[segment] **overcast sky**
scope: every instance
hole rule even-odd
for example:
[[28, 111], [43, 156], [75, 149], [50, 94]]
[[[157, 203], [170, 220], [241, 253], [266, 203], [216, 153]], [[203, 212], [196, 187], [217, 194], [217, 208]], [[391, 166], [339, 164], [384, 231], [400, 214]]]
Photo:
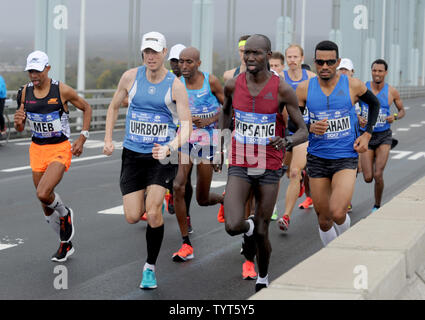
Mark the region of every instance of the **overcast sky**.
[[[191, 22], [192, 0], [142, 0], [141, 21], [141, 33], [156, 30], [166, 34], [170, 32], [185, 33], [191, 33]], [[86, 0], [86, 30], [87, 38], [102, 35], [118, 35], [126, 37], [128, 30], [128, 20], [129, 0]], [[237, 0], [236, 29], [236, 36], [247, 33], [262, 33], [268, 35], [274, 35], [276, 27], [276, 20], [281, 14], [281, 0]], [[35, 0], [1, 0], [3, 13], [0, 20], [0, 37], [20, 35], [30, 35], [34, 33], [35, 19]], [[306, 34], [310, 35], [327, 37], [331, 23], [331, 0], [307, 0], [307, 19]], [[227, 0], [214, 0], [215, 19], [214, 26], [215, 34], [226, 32], [226, 20]], [[79, 29], [80, 0], [65, 0], [69, 13], [69, 35], [78, 35]], [[299, 13], [301, 8], [301, 1], [296, 1]], [[300, 20], [298, 18], [298, 31]]]

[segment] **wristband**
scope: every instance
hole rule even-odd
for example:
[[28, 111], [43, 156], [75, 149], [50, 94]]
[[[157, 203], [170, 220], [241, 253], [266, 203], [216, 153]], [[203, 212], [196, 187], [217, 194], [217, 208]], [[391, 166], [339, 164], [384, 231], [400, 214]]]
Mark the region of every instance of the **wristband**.
[[399, 114], [395, 113], [394, 113], [393, 117], [394, 115], [394, 120], [398, 120], [398, 115]]

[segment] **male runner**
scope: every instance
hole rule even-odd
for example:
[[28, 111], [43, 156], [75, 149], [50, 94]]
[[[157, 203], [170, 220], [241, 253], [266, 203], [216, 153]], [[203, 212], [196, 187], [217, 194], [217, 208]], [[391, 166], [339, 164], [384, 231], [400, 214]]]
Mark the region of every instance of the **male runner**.
[[245, 62], [243, 57], [245, 44], [247, 39], [251, 36], [249, 35], [244, 35], [239, 38], [238, 45], [238, 51], [240, 59], [240, 63], [241, 63], [239, 67], [229, 70], [225, 71], [223, 75], [224, 83], [225, 83], [229, 80], [235, 77], [239, 74], [246, 71], [246, 67]]
[[[165, 36], [157, 32], [150, 32], [143, 35], [141, 49], [144, 59], [144, 65], [124, 72], [108, 109], [106, 122], [104, 151], [105, 155], [111, 155], [114, 149], [112, 138], [113, 130], [121, 103], [128, 94], [129, 104], [126, 120], [126, 132], [123, 145], [120, 185], [123, 198], [123, 204], [125, 217], [128, 223], [135, 224], [139, 222], [142, 215], [146, 210], [148, 223], [146, 231], [147, 258], [143, 271], [143, 278], [140, 285], [141, 289], [152, 289], [157, 287], [155, 272], [155, 266], [162, 242], [164, 233], [164, 224], [162, 214], [162, 206], [166, 190], [172, 188], [171, 182], [177, 173], [177, 164], [170, 163], [166, 157], [176, 150], [189, 138], [191, 130], [191, 120], [187, 94], [183, 84], [169, 71], [165, 68], [164, 63], [167, 52]], [[176, 127], [180, 120], [180, 130], [176, 136]], [[146, 200], [143, 198], [147, 192]]]
[[196, 167], [197, 180], [196, 187], [196, 198], [199, 206], [211, 206], [223, 202], [223, 196], [209, 192], [213, 174], [213, 167], [211, 163], [213, 159], [217, 143], [217, 134], [216, 130], [220, 107], [224, 100], [223, 89], [218, 79], [214, 75], [199, 71], [201, 63], [199, 50], [193, 47], [185, 48], [180, 54], [179, 67], [183, 76], [182, 81], [185, 85], [189, 96], [189, 106], [192, 114], [193, 130], [189, 141], [181, 149], [179, 167], [174, 183], [174, 199], [176, 214], [183, 240], [182, 248], [173, 254], [173, 261], [186, 261], [193, 258], [193, 248], [188, 235], [187, 214], [190, 204], [190, 198], [186, 200], [187, 183], [191, 184], [190, 176], [194, 163]]
[[[182, 50], [186, 48], [183, 44], [177, 44], [172, 47], [171, 47], [168, 59], [170, 64], [171, 70], [172, 73], [176, 75], [177, 78], [180, 78], [181, 74], [181, 72], [178, 64], [179, 58], [179, 56]], [[171, 214], [175, 214], [174, 204], [173, 193], [173, 189], [167, 191], [165, 198], [167, 211]], [[190, 219], [189, 215], [187, 219]]]
[[179, 56], [183, 49], [184, 50], [186, 47], [182, 44], [176, 44], [170, 49], [169, 58], [168, 58], [170, 65], [172, 73], [174, 73], [178, 79], [181, 75], [181, 72], [178, 64], [179, 60]]
[[[358, 153], [365, 153], [380, 109], [379, 101], [360, 80], [337, 74], [336, 70], [340, 62], [338, 45], [330, 41], [322, 41], [315, 48], [315, 61], [318, 77], [313, 78], [299, 85], [296, 91], [300, 107], [305, 106], [309, 109], [310, 123], [310, 129], [307, 163], [307, 172], [310, 178], [310, 186], [315, 210], [318, 216], [320, 239], [325, 246], [350, 227], [350, 218], [347, 211], [354, 190], [358, 158]], [[369, 105], [368, 121], [365, 132], [359, 137], [358, 130], [358, 121], [354, 105], [359, 99]]]
[[283, 77], [284, 77], [284, 73], [283, 73], [285, 65], [285, 60], [284, 56], [281, 52], [275, 51], [274, 53], [273, 51], [269, 61], [270, 67], [273, 70], [279, 75]]
[[[268, 237], [268, 227], [279, 188], [279, 181], [284, 172], [282, 167], [283, 155], [283, 148], [288, 145], [302, 143], [307, 139], [307, 131], [297, 104], [297, 100], [294, 92], [286, 82], [268, 70], [268, 61], [271, 55], [271, 42], [265, 35], [252, 35], [245, 44], [244, 59], [247, 70], [236, 78], [229, 80], [225, 86], [225, 100], [219, 120], [220, 129], [229, 128], [232, 120], [232, 110], [235, 110], [235, 134], [232, 138], [229, 159], [230, 163], [224, 205], [226, 231], [232, 236], [244, 233], [244, 256], [251, 261], [256, 254], [259, 271], [256, 286], [256, 292], [268, 286], [268, 268], [271, 251], [271, 246]], [[284, 139], [283, 111], [285, 104], [292, 119], [299, 128], [293, 136]], [[245, 219], [245, 204], [252, 189], [256, 198], [255, 216]]]
[[4, 113], [5, 102], [7, 95], [7, 91], [6, 84], [2, 76], [0, 74], [0, 139], [2, 139], [3, 135], [5, 135], [7, 130], [6, 125], [4, 119], [3, 113]]
[[[309, 191], [308, 177], [301, 175], [306, 165], [307, 147], [309, 142], [306, 142], [293, 148], [287, 149], [284, 164], [288, 166], [288, 176], [290, 180], [286, 193], [285, 204], [285, 211], [282, 218], [278, 219], [278, 226], [283, 232], [288, 230], [293, 209], [298, 198], [301, 197], [305, 190], [308, 195]], [[284, 79], [295, 91], [298, 85], [304, 81], [316, 76], [313, 72], [307, 70], [302, 68], [302, 64], [304, 60], [304, 49], [298, 45], [294, 44], [288, 47], [285, 52], [287, 65], [289, 69], [284, 71]], [[307, 195], [306, 200], [300, 204], [300, 208], [309, 208], [312, 204], [311, 197]], [[309, 119], [308, 115], [308, 111], [305, 107], [302, 111], [304, 120], [307, 124]], [[289, 135], [292, 135], [294, 125], [289, 117], [288, 124]]]
[[[371, 140], [370, 140], [367, 152], [360, 155], [360, 159], [362, 166], [363, 176], [366, 183], [370, 183], [375, 180], [374, 192], [375, 194], [375, 202], [372, 213], [379, 209], [381, 205], [384, 183], [383, 174], [389, 155], [392, 143], [392, 132], [390, 127], [393, 122], [402, 118], [405, 116], [405, 109], [399, 93], [396, 89], [385, 82], [385, 79], [388, 73], [388, 65], [385, 60], [379, 59], [372, 63], [371, 69], [372, 71], [372, 82], [367, 82], [366, 87], [376, 95], [380, 102], [381, 106], [377, 122], [374, 128]], [[361, 102], [360, 130], [364, 132], [368, 114], [368, 105]], [[399, 112], [391, 114], [391, 106], [394, 103]]]
[[[20, 106], [15, 113], [14, 124], [16, 131], [23, 132], [27, 120], [32, 132], [32, 142], [29, 149], [30, 163], [32, 174], [37, 196], [43, 209], [46, 221], [60, 237], [60, 245], [56, 253], [52, 256], [51, 260], [57, 262], [65, 262], [75, 250], [71, 241], [75, 233], [73, 210], [63, 203], [60, 196], [54, 190], [61, 180], [64, 174], [70, 167], [72, 155], [79, 157], [83, 151], [83, 146], [89, 135], [89, 131], [92, 111], [90, 105], [77, 94], [75, 90], [63, 83], [49, 78], [48, 73], [51, 68], [46, 53], [39, 51], [35, 51], [28, 55], [25, 71], [27, 71], [31, 82], [24, 86], [20, 101]], [[71, 144], [69, 140], [70, 135], [68, 102], [83, 111], [83, 124], [80, 136]]]

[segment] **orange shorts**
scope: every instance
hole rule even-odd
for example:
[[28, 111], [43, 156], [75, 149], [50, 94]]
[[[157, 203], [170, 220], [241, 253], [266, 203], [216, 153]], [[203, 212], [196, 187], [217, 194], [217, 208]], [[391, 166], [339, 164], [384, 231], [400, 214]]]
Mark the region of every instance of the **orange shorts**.
[[53, 162], [58, 162], [62, 163], [65, 167], [67, 172], [71, 163], [72, 154], [71, 149], [71, 144], [68, 140], [63, 142], [56, 144], [39, 145], [32, 142], [29, 149], [30, 165], [33, 172], [45, 172], [48, 166]]

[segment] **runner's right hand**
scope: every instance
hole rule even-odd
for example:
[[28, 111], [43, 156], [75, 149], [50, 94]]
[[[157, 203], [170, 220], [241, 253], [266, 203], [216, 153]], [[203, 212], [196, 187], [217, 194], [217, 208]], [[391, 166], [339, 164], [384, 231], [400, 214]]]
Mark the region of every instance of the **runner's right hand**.
[[326, 118], [322, 120], [318, 121], [310, 125], [310, 132], [317, 135], [324, 135], [329, 125]]
[[364, 128], [364, 126], [365, 128], [367, 124], [367, 120], [363, 117], [359, 116], [358, 119], [359, 117], [359, 123], [360, 127]]
[[114, 145], [112, 141], [105, 142], [104, 145], [103, 154], [108, 155], [106, 156], [111, 156], [114, 150]]
[[14, 117], [14, 124], [17, 125], [22, 125], [26, 117], [26, 114], [24, 110], [23, 109], [19, 109], [15, 112]]

